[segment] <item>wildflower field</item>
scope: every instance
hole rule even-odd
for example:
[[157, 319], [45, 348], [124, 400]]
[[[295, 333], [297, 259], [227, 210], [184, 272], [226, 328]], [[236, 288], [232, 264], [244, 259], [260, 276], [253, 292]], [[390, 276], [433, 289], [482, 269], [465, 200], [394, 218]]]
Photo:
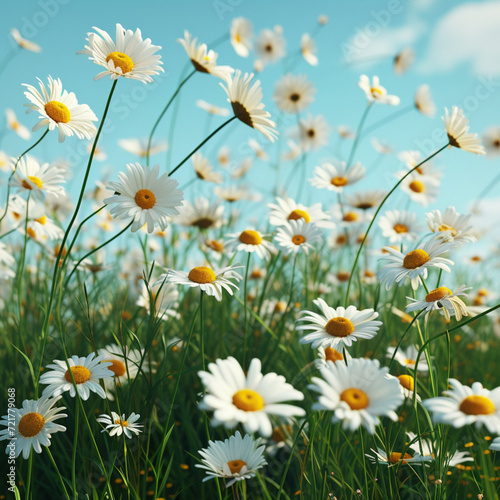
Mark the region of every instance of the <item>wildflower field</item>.
[[[137, 25], [113, 17], [77, 32], [81, 45], [65, 47], [67, 32], [50, 34], [61, 50], [43, 73], [35, 58], [45, 56], [41, 40], [11, 25], [2, 30], [10, 45], [0, 54], [2, 80], [14, 82], [23, 102], [3, 94], [0, 136], [0, 374], [2, 382], [0, 442], [6, 448], [1, 463], [0, 499], [7, 499], [367, 499], [497, 499], [500, 491], [500, 315], [498, 201], [500, 176], [492, 176], [500, 149], [500, 130], [494, 97], [488, 105], [489, 126], [475, 124], [470, 98], [435, 98], [413, 47], [392, 41], [379, 56], [362, 51], [380, 36], [364, 25], [368, 41], [341, 43], [334, 36], [342, 18], [330, 4], [312, 2], [288, 30], [285, 22], [266, 24], [262, 9], [227, 1], [208, 5], [219, 18], [214, 28], [201, 34], [182, 25], [150, 35], [147, 17], [136, 9]], [[75, 85], [67, 87], [58, 73], [69, 53]], [[391, 11], [390, 2], [371, 14], [384, 34], [383, 13]], [[82, 6], [54, 2], [60, 9], [77, 15]], [[500, 25], [498, 11], [484, 26]], [[120, 105], [127, 112], [117, 126]], [[177, 8], [157, 3], [159, 11]], [[332, 70], [332, 58], [344, 61]]]

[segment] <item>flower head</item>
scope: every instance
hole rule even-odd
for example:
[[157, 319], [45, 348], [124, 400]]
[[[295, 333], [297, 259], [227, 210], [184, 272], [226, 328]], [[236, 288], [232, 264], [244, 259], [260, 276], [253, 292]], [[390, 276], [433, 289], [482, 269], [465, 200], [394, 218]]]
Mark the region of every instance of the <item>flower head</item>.
[[140, 414], [131, 413], [127, 419], [125, 414], [121, 415], [111, 411], [111, 415], [101, 415], [97, 417], [97, 421], [105, 425], [105, 428], [102, 432], [108, 431], [110, 436], [115, 436], [119, 437], [123, 434], [129, 439], [133, 437], [133, 434], [137, 435], [143, 431], [139, 428], [144, 426], [136, 423], [140, 419]]
[[485, 152], [480, 139], [476, 133], [469, 133], [468, 119], [464, 115], [463, 110], [453, 105], [451, 113], [445, 107], [445, 117], [442, 118], [444, 122], [449, 142], [449, 147], [456, 147], [475, 154], [485, 154]]
[[279, 227], [276, 234], [275, 239], [278, 244], [286, 254], [295, 254], [302, 251], [309, 255], [309, 251], [314, 249], [314, 245], [319, 244], [322, 240], [322, 230], [313, 223], [308, 223], [303, 219], [298, 220], [291, 220], [287, 223]]
[[386, 89], [380, 85], [379, 78], [375, 75], [370, 83], [369, 77], [365, 75], [361, 75], [358, 84], [359, 87], [364, 91], [369, 102], [375, 102], [392, 105], [399, 105], [400, 101], [399, 97], [392, 95], [388, 95]]

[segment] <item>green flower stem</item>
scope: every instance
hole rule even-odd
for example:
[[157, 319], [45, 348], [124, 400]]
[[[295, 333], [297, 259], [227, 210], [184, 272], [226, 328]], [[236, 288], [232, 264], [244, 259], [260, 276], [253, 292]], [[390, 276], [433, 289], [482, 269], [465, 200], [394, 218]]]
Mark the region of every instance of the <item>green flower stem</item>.
[[243, 361], [242, 366], [245, 367], [247, 344], [247, 340], [248, 318], [247, 311], [248, 307], [247, 300], [247, 288], [248, 276], [250, 264], [251, 256], [251, 252], [248, 252], [247, 259], [245, 274], [243, 303], [245, 304], [244, 311], [244, 333], [243, 354], [243, 358], [242, 356]]
[[412, 104], [399, 109], [393, 113], [386, 117], [376, 122], [368, 127], [367, 128], [362, 136], [364, 137], [372, 131], [376, 130], [376, 129], [389, 123], [415, 109], [415, 106]]
[[59, 479], [65, 496], [68, 500], [70, 500], [70, 498], [65, 486], [64, 480], [61, 475], [56, 463], [52, 455], [48, 446], [46, 447], [45, 448], [47, 453], [52, 464], [53, 465]]
[[358, 125], [355, 138], [350, 152], [349, 157], [346, 163], [346, 168], [350, 167], [354, 157], [359, 141], [363, 127], [369, 112], [373, 104], [373, 101], [367, 103], [367, 105], [365, 109]]

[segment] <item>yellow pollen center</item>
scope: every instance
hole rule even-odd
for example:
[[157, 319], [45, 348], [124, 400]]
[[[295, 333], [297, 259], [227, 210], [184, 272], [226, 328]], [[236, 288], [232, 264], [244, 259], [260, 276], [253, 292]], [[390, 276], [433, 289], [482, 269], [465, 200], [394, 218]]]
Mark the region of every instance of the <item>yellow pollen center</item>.
[[348, 180], [346, 177], [338, 176], [333, 178], [332, 178], [330, 182], [333, 186], [339, 187], [344, 186], [347, 184], [348, 184]]
[[19, 127], [19, 123], [16, 121], [15, 121], [11, 123], [11, 128], [16, 131]]
[[380, 97], [383, 93], [383, 91], [379, 88], [375, 87], [371, 87], [370, 91], [373, 97]]
[[[76, 365], [78, 366], [71, 367], [71, 371], [76, 384], [81, 384], [87, 382], [91, 377], [91, 372], [86, 367], [81, 365]], [[67, 382], [72, 383], [72, 377], [68, 369], [65, 373], [64, 377]]]
[[409, 184], [409, 186], [410, 190], [416, 193], [423, 193], [425, 190], [425, 186], [421, 181], [415, 180]]
[[121, 68], [122, 74], [126, 74], [130, 72], [134, 69], [134, 64], [131, 58], [127, 55], [123, 53], [119, 52], [111, 52], [106, 58], [106, 62], [112, 60], [115, 68]]
[[67, 106], [62, 103], [58, 101], [49, 101], [44, 107], [45, 111], [49, 117], [53, 120], [58, 123], [68, 123], [71, 118], [71, 114]]
[[336, 276], [339, 281], [344, 282], [348, 281], [350, 276], [350, 273], [346, 271], [339, 271]]
[[452, 237], [455, 237], [457, 234], [458, 233], [456, 229], [446, 224], [443, 224], [438, 227], [438, 231], [441, 232], [446, 231], [450, 231]]
[[36, 436], [43, 428], [45, 424], [45, 420], [41, 414], [34, 412], [30, 412], [32, 413], [28, 413], [21, 418], [18, 425], [18, 430], [21, 435], [26, 438], [30, 438]]
[[292, 241], [296, 246], [303, 244], [306, 240], [304, 236], [300, 235], [295, 235], [292, 237]]
[[214, 272], [211, 268], [203, 266], [199, 266], [194, 268], [189, 272], [188, 277], [189, 280], [200, 284], [205, 284], [214, 282], [216, 280], [216, 276]]
[[145, 210], [150, 209], [154, 207], [156, 203], [156, 199], [154, 194], [150, 190], [146, 189], [140, 189], [135, 195], [134, 199], [136, 203], [140, 208]]
[[28, 228], [27, 231], [27, 233], [31, 238], [36, 239], [36, 233], [32, 228]]
[[408, 463], [404, 460], [407, 460], [413, 458], [412, 456], [407, 453], [404, 454], [404, 456], [400, 453], [396, 452], [392, 452], [389, 457], [389, 462], [393, 464], [394, 464], [402, 460], [403, 465], [404, 464]]
[[262, 243], [262, 238], [260, 234], [256, 231], [252, 230], [246, 230], [241, 233], [239, 237], [239, 241], [245, 244], [254, 245], [258, 245]]
[[207, 240], [206, 243], [208, 247], [217, 252], [221, 253], [224, 249], [223, 243], [220, 242], [216, 240]]
[[128, 421], [124, 420], [126, 421], [120, 419], [116, 419], [114, 423], [118, 425], [121, 425], [123, 427], [128, 427]]
[[45, 225], [47, 220], [47, 219], [46, 215], [43, 215], [43, 216], [37, 219], [35, 219], [35, 221], [42, 225]]
[[426, 295], [425, 300], [427, 302], [433, 302], [438, 301], [442, 299], [446, 296], [452, 294], [452, 292], [449, 288], [445, 287], [440, 287], [433, 290]]
[[415, 250], [411, 251], [405, 256], [403, 263], [403, 267], [407, 269], [415, 269], [423, 265], [430, 260], [429, 255], [424, 250], [420, 249]]
[[107, 368], [114, 373], [115, 376], [119, 377], [123, 376], [126, 372], [126, 368], [125, 364], [121, 361], [116, 359], [107, 359], [109, 360], [104, 360], [101, 362], [110, 362], [113, 364], [107, 367]]
[[261, 395], [254, 391], [249, 389], [243, 389], [238, 391], [233, 395], [232, 400], [233, 404], [239, 409], [245, 411], [261, 411], [264, 407], [264, 401]]
[[407, 389], [407, 390], [412, 391], [414, 390], [414, 379], [412, 376], [408, 375], [400, 375], [398, 378], [400, 385]]
[[232, 460], [228, 462], [227, 463], [227, 464], [230, 470], [231, 474], [235, 474], [239, 473], [241, 469], [245, 466], [247, 466], [247, 463], [241, 460]]
[[488, 415], [494, 413], [496, 409], [494, 403], [488, 398], [484, 396], [478, 395], [472, 395], [463, 399], [459, 407], [460, 411], [466, 414], [471, 415]]
[[[40, 189], [42, 189], [43, 184], [41, 180], [37, 177], [33, 176], [28, 176], [28, 178], [34, 185]], [[30, 183], [29, 183], [25, 180], [23, 180], [22, 184], [25, 189], [32, 190], [32, 187]]]
[[355, 328], [353, 324], [349, 319], [342, 317], [337, 317], [329, 320], [325, 326], [325, 329], [328, 334], [335, 337], [346, 337], [354, 332]]
[[360, 410], [366, 408], [369, 404], [369, 399], [365, 392], [359, 389], [355, 388], [348, 388], [342, 392], [340, 396], [340, 400], [346, 402], [352, 410]]
[[477, 293], [478, 296], [485, 297], [489, 295], [489, 294], [488, 290], [482, 288], [478, 290]]
[[237, 43], [241, 43], [241, 36], [237, 33], [236, 35], [235, 33], [234, 39]]
[[343, 217], [343, 221], [348, 222], [353, 222], [357, 220], [358, 218], [358, 214], [354, 212], [347, 212]]
[[404, 233], [408, 233], [408, 228], [405, 224], [397, 223], [399, 224], [395, 224], [393, 228], [395, 232], [399, 234]]
[[306, 211], [298, 209], [294, 209], [290, 214], [289, 213], [288, 220], [295, 220], [304, 219], [305, 223], [309, 223], [311, 219], [309, 215]]
[[344, 359], [343, 354], [339, 352], [333, 348], [329, 347], [328, 346], [325, 350], [325, 359], [334, 362], [341, 361]]

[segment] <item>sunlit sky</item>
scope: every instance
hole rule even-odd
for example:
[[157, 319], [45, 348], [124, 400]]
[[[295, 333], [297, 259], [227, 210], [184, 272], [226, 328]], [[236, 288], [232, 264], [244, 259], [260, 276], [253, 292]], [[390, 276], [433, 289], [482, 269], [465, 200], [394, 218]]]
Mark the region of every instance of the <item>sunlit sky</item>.
[[[330, 20], [316, 36], [320, 64], [314, 68], [298, 57], [292, 73], [307, 74], [317, 89], [316, 99], [307, 112], [323, 114], [331, 126], [330, 145], [307, 156], [308, 177], [322, 160], [335, 160], [334, 148], [338, 140], [333, 128], [341, 124], [356, 128], [367, 100], [357, 85], [359, 74], [378, 75], [389, 92], [401, 98], [401, 108], [412, 104], [415, 88], [424, 83], [429, 84], [439, 112], [432, 119], [413, 111], [373, 133], [379, 140], [388, 142], [398, 151], [413, 149], [435, 150], [443, 144], [429, 143], [435, 130], [441, 128], [444, 106], [459, 105], [470, 119], [471, 130], [482, 134], [486, 128], [500, 123], [500, 2], [388, 1], [359, 0], [342, 3], [327, 1], [281, 1], [247, 0], [114, 2], [55, 0], [5, 3], [0, 22], [0, 54], [2, 59], [13, 49], [10, 28], [17, 27], [25, 37], [42, 46], [41, 54], [19, 51], [6, 68], [0, 80], [1, 108], [13, 108], [21, 122], [30, 128], [36, 123], [36, 115], [24, 115], [23, 83], [35, 84], [37, 78], [60, 77], [65, 88], [76, 93], [79, 102], [87, 103], [100, 118], [111, 86], [109, 78], [93, 81], [100, 68], [76, 52], [84, 47], [86, 35], [95, 25], [114, 35], [116, 22], [130, 29], [140, 28], [144, 37], [161, 46], [165, 73], [149, 85], [127, 80], [119, 81], [101, 143], [107, 154], [106, 162], [94, 162], [91, 184], [105, 174], [112, 180], [130, 162], [138, 160], [117, 145], [120, 138], [147, 137], [156, 118], [176, 87], [187, 60], [184, 50], [176, 41], [186, 29], [207, 44], [227, 33], [232, 19], [243, 16], [252, 22], [255, 35], [265, 28], [281, 25], [287, 42], [287, 53], [293, 55], [299, 50], [301, 34], [316, 32], [318, 15], [325, 14]], [[152, 158], [167, 170], [176, 164], [224, 119], [216, 116], [207, 123], [207, 114], [194, 105], [198, 98], [227, 108], [226, 96], [215, 77], [198, 73], [182, 90], [169, 167], [165, 152]], [[455, 205], [459, 211], [466, 211], [477, 196], [500, 171], [498, 159], [481, 157], [457, 150], [445, 150], [434, 163], [445, 171], [439, 201], [426, 208], [431, 209]], [[74, 174], [72, 192], [77, 192], [86, 162], [82, 153], [88, 142], [69, 137], [61, 146], [53, 132], [34, 152], [35, 156], [48, 161], [66, 157], [71, 160]], [[288, 132], [283, 128], [279, 146], [268, 144], [259, 133], [238, 122], [233, 122], [234, 128], [227, 140], [236, 162], [249, 152], [245, 142], [252, 137], [264, 145], [274, 161], [279, 147], [285, 151]], [[402, 168], [396, 154], [384, 158], [366, 180], [356, 185], [356, 189], [391, 188], [390, 174]], [[259, 77], [263, 83], [264, 103], [273, 116], [276, 112], [272, 96], [275, 83], [282, 76], [287, 64], [281, 62], [266, 67]], [[249, 177], [250, 187], [259, 191], [269, 201], [272, 173], [268, 164], [256, 160]], [[238, 57], [226, 40], [216, 48], [220, 63], [251, 72], [255, 58], [252, 52], [248, 58]], [[410, 45], [416, 52], [416, 62], [405, 75], [395, 76], [391, 58], [401, 49]], [[9, 155], [18, 155], [40, 135], [34, 132], [31, 141], [24, 141], [9, 131], [3, 136], [0, 148]], [[360, 143], [357, 158], [370, 170], [377, 160], [377, 154], [367, 139]], [[391, 106], [374, 105], [366, 126], [394, 112]], [[224, 141], [225, 130], [202, 150], [215, 164], [215, 151]], [[193, 178], [191, 163], [185, 163], [177, 177], [181, 185]], [[209, 187], [195, 184], [188, 189], [186, 199], [211, 192]], [[314, 200], [324, 201], [327, 209], [336, 201], [330, 193], [314, 191]], [[157, 130], [156, 139], [167, 139], [171, 113]], [[345, 61], [349, 48], [360, 61], [350, 65]], [[406, 202], [402, 193], [388, 205], [394, 208]], [[289, 194], [295, 196], [300, 176], [296, 173]], [[266, 209], [256, 210], [247, 204], [249, 215], [265, 215]], [[284, 163], [280, 168], [286, 177], [295, 163]], [[412, 208], [422, 214], [425, 210], [413, 204]], [[348, 141], [342, 149], [346, 155], [350, 146]], [[500, 188], [489, 194], [490, 199], [500, 192]]]

